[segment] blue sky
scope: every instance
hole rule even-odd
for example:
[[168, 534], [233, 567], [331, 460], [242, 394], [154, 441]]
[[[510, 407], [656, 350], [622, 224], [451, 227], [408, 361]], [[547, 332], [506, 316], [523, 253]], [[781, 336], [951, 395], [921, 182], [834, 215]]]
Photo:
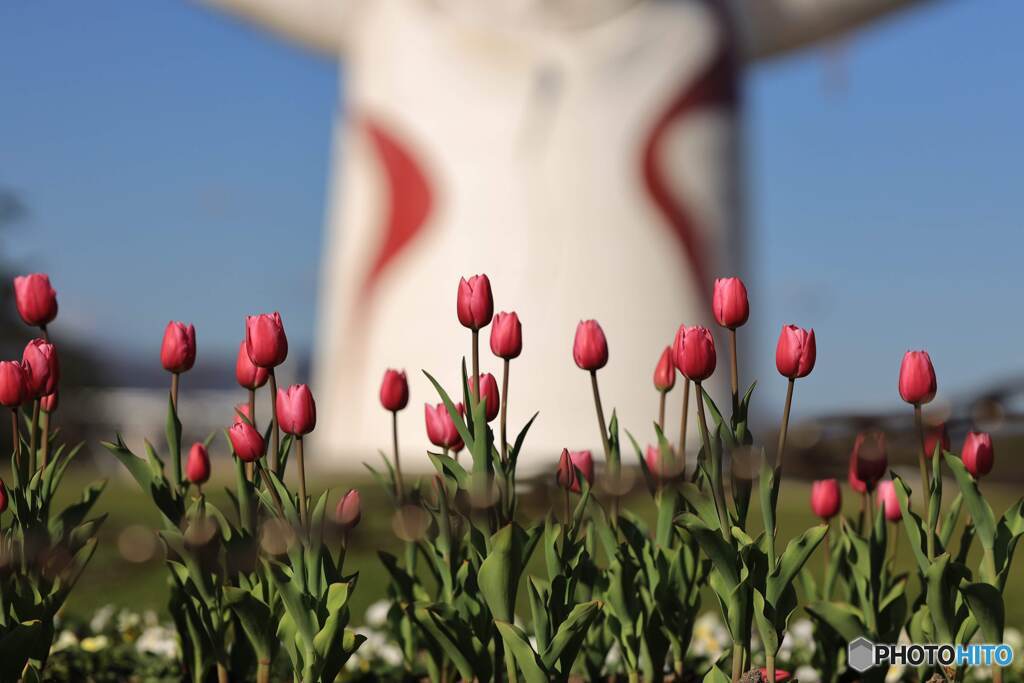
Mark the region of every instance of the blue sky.
[[[0, 3], [0, 185], [18, 191], [30, 210], [29, 218], [10, 232], [2, 245], [5, 260], [52, 273], [60, 292], [63, 326], [123, 354], [153, 353], [168, 317], [194, 321], [204, 351], [233, 353], [247, 311], [281, 309], [295, 347], [309, 346], [312, 338], [330, 132], [341, 90], [336, 66], [192, 5], [169, 1], [76, 3], [43, 1]], [[1018, 45], [1024, 5], [1014, 0], [962, 1], [935, 3], [846, 39], [834, 50], [815, 49], [753, 68], [747, 80], [749, 206], [753, 244], [749, 281], [754, 309], [752, 348], [773, 406], [783, 385], [772, 369], [774, 341], [782, 321], [815, 326], [819, 341], [819, 367], [797, 394], [811, 412], [896, 403], [895, 380], [901, 354], [909, 347], [930, 349], [940, 374], [940, 390], [964, 390], [1023, 369], [1019, 266], [1024, 244], [1022, 48]], [[249, 275], [271, 246], [279, 261], [256, 280]]]

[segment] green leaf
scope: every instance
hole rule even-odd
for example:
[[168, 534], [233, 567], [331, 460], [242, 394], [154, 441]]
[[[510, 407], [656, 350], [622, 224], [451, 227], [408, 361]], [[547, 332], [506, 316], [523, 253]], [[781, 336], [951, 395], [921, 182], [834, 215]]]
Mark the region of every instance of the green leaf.
[[910, 546], [918, 565], [919, 570], [923, 573], [927, 572], [930, 562], [926, 554], [927, 532], [920, 517], [910, 510], [910, 491], [900, 476], [893, 473], [891, 477], [901, 510], [903, 524], [906, 530]]
[[543, 652], [542, 659], [544, 666], [549, 670], [553, 670], [558, 662], [562, 663], [561, 672], [566, 675], [576, 657], [590, 627], [601, 612], [602, 605], [598, 600], [576, 605], [559, 627], [550, 644]]
[[510, 623], [496, 619], [495, 624], [501, 636], [507, 650], [511, 652], [527, 683], [549, 683], [549, 678], [538, 655], [534, 651], [522, 630]]
[[997, 644], [1003, 642], [1003, 634], [1005, 622], [1005, 613], [1002, 593], [997, 588], [987, 583], [963, 583], [960, 588], [979, 627], [986, 642]]
[[271, 612], [269, 606], [245, 589], [228, 586], [224, 588], [224, 605], [235, 614], [251, 646], [259, 658], [263, 660], [270, 660], [273, 647], [273, 638]]
[[515, 599], [519, 580], [527, 559], [525, 551], [528, 538], [526, 533], [516, 524], [512, 523], [497, 531], [491, 538], [491, 550], [480, 567], [477, 578], [480, 591], [495, 620], [511, 623], [514, 619]]
[[995, 539], [995, 522], [993, 512], [979, 490], [975, 480], [966, 469], [961, 460], [953, 454], [947, 452], [945, 456], [947, 464], [952, 471], [971, 514], [976, 533], [983, 547], [988, 550], [993, 550]]
[[767, 587], [766, 596], [771, 604], [778, 605], [782, 591], [793, 583], [803, 566], [823, 539], [829, 528], [827, 524], [820, 524], [805, 531], [801, 536], [790, 541], [781, 557], [775, 570], [770, 573], [767, 579]]
[[835, 603], [820, 601], [806, 605], [807, 611], [819, 618], [837, 632], [848, 642], [864, 635], [867, 631], [862, 619], [861, 612], [852, 605], [841, 603]]

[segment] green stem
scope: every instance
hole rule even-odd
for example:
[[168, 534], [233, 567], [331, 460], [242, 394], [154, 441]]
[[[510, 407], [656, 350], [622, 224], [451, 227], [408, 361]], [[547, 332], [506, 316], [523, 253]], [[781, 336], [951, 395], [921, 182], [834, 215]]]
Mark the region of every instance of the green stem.
[[41, 435], [41, 466], [44, 470], [47, 467], [49, 458], [50, 424], [50, 413], [44, 410], [41, 417], [42, 430]]
[[299, 497], [300, 519], [303, 529], [307, 534], [309, 529], [308, 520], [306, 479], [304, 465], [304, 456], [303, 437], [297, 434], [295, 442], [296, 444], [296, 456], [299, 479]]
[[788, 382], [787, 391], [782, 420], [780, 427], [777, 449], [776, 466], [781, 476], [781, 473], [786, 443], [793, 395], [795, 383], [794, 379], [790, 378]]
[[769, 683], [775, 683], [776, 678], [775, 663], [775, 656], [766, 653], [766, 667], [768, 676], [767, 676]]
[[[255, 389], [248, 389], [248, 400], [249, 420], [254, 429], [258, 429], [256, 421], [256, 393]], [[251, 482], [253, 478], [254, 467], [252, 463], [246, 463], [245, 467], [247, 479]]]
[[[180, 491], [182, 485], [181, 438], [179, 433], [173, 456], [173, 464], [175, 476], [174, 485], [175, 490]], [[174, 419], [178, 421], [178, 397], [179, 393], [180, 377], [179, 373], [172, 373], [171, 386], [170, 392], [172, 409], [174, 414]]]
[[742, 647], [738, 642], [734, 642], [733, 645], [732, 668], [732, 675], [731, 677], [732, 683], [738, 683], [743, 673], [743, 663], [744, 655]]
[[40, 400], [36, 398], [33, 402], [29, 441], [29, 474], [30, 478], [35, 473], [37, 464], [37, 435], [40, 413]]
[[935, 545], [934, 541], [935, 531], [927, 521], [930, 517], [930, 481], [926, 462], [925, 439], [921, 407], [920, 403], [914, 403], [914, 409], [916, 426], [919, 434], [920, 445], [919, 464], [923, 493], [924, 506], [922, 516], [925, 520], [927, 547], [927, 553], [929, 560], [934, 559], [935, 553]]
[[706, 458], [710, 458], [712, 465], [712, 489], [718, 514], [723, 537], [726, 542], [732, 545], [730, 526], [728, 522], [722, 477], [720, 457], [716, 457], [712, 449], [705, 414], [701, 383], [695, 381], [695, 394], [697, 406], [698, 420]]
[[667, 392], [659, 390], [659, 399], [658, 422], [659, 429], [664, 430]]
[[500, 422], [501, 458], [503, 465], [508, 463], [508, 446], [506, 433], [507, 419], [508, 391], [509, 382], [510, 362], [507, 358], [503, 360], [503, 368], [502, 387], [500, 399], [501, 403]]
[[275, 369], [270, 367], [269, 372], [269, 381], [271, 408], [272, 424], [272, 449], [270, 461], [271, 470], [280, 476], [279, 465], [280, 433], [278, 419], [276, 411], [276, 405], [277, 387]]
[[683, 384], [683, 395], [680, 424], [678, 448], [677, 452], [679, 472], [681, 476], [685, 474], [686, 448], [686, 442], [688, 422], [688, 413], [690, 389], [690, 380], [684, 377]]
[[396, 495], [399, 507], [404, 503], [404, 482], [401, 467], [398, 438], [397, 415], [397, 411], [392, 411], [392, 426], [393, 458], [395, 473], [395, 477]]
[[729, 328], [730, 351], [731, 367], [731, 384], [733, 417], [735, 418], [739, 408], [739, 388], [738, 365], [737, 337], [735, 328]]

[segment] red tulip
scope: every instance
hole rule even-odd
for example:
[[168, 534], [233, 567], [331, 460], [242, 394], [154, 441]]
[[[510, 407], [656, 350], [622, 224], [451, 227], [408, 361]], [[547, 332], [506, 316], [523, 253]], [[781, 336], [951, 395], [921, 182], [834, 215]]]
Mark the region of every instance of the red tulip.
[[[775, 669], [775, 683], [782, 683], [791, 678], [791, 674], [789, 672], [779, 669]], [[768, 671], [767, 668], [763, 667], [760, 670], [762, 681], [769, 681]]]
[[23, 351], [22, 365], [26, 375], [26, 387], [30, 398], [40, 398], [56, 391], [58, 385], [60, 372], [57, 352], [55, 347], [43, 339], [38, 338], [30, 341]]
[[[481, 374], [480, 381], [481, 388], [480, 393], [480, 397], [484, 400], [486, 405], [485, 409], [486, 419], [489, 422], [495, 419], [499, 413], [500, 403], [499, 389], [496, 380], [493, 375], [489, 373]], [[470, 393], [476, 395], [476, 387], [475, 378], [470, 377], [468, 382]]]
[[238, 420], [228, 431], [229, 440], [237, 457], [246, 462], [254, 462], [262, 456], [264, 448], [264, 440], [257, 430], [252, 425]]
[[[443, 403], [439, 403], [435, 407], [425, 403], [425, 418], [426, 428], [429, 440], [436, 446], [456, 451], [460, 450], [464, 444], [456, 428], [455, 424]], [[460, 415], [464, 415], [464, 406], [460, 403], [455, 406]]]
[[204, 444], [196, 441], [191, 447], [186, 464], [186, 475], [188, 479], [192, 484], [199, 485], [205, 483], [209, 480], [211, 469], [209, 454]]
[[968, 433], [965, 439], [961, 456], [965, 467], [976, 479], [987, 474], [991, 471], [994, 461], [994, 452], [990, 435], [988, 433], [972, 431]]
[[407, 406], [409, 398], [409, 387], [405, 372], [392, 369], [387, 369], [384, 374], [380, 389], [379, 397], [382, 405], [387, 411], [396, 412], [402, 410]]
[[850, 486], [856, 493], [863, 494], [868, 492], [867, 483], [857, 477], [857, 465], [855, 457], [851, 457], [849, 462], [848, 475], [848, 482]]
[[0, 514], [6, 511], [9, 502], [7, 489], [1, 478], [0, 480]]
[[52, 413], [56, 411], [59, 403], [59, 392], [55, 389], [53, 392], [42, 397], [41, 402], [41, 408], [44, 413]]
[[361, 498], [357, 489], [351, 489], [339, 500], [335, 513], [336, 521], [345, 531], [349, 531], [355, 528], [361, 520]]
[[241, 341], [239, 347], [235, 369], [237, 382], [241, 387], [252, 390], [260, 388], [267, 382], [269, 375], [268, 370], [253, 363], [248, 354], [245, 341]]
[[682, 373], [681, 359], [682, 361], [685, 338], [687, 330], [686, 325], [680, 325], [675, 335], [672, 346], [672, 350], [673, 360], [677, 369]]
[[884, 476], [888, 466], [885, 438], [884, 434], [878, 431], [859, 433], [856, 438], [851, 455], [851, 475], [864, 484], [867, 490], [872, 490], [877, 482]]
[[924, 443], [924, 450], [925, 454], [929, 459], [933, 457], [937, 444], [941, 444], [942, 451], [949, 451], [951, 447], [950, 439], [946, 423], [943, 423], [930, 428], [925, 432]]
[[234, 424], [247, 421], [248, 420], [251, 424], [252, 420], [248, 403], [240, 403], [235, 406]]
[[747, 321], [749, 314], [749, 305], [747, 291], [741, 279], [737, 278], [719, 278], [714, 282], [713, 303], [713, 310], [717, 323], [723, 327], [734, 329], [742, 325]]
[[590, 371], [595, 371], [605, 366], [608, 361], [608, 350], [607, 341], [602, 329], [596, 320], [586, 320], [579, 323], [576, 330], [573, 349], [573, 358], [579, 368]]
[[892, 480], [885, 480], [878, 483], [877, 496], [877, 506], [883, 510], [886, 520], [890, 522], [898, 522], [902, 517], [902, 513], [899, 504], [899, 500]]
[[816, 358], [816, 343], [813, 329], [808, 331], [794, 325], [784, 325], [777, 344], [776, 355], [776, 365], [780, 374], [790, 379], [795, 379], [807, 376], [813, 369]]
[[288, 344], [281, 318], [277, 311], [272, 314], [263, 314], [248, 316], [246, 320], [246, 337], [245, 341], [247, 354], [253, 363], [260, 367], [269, 369], [281, 364], [286, 359], [288, 351]]
[[579, 490], [578, 477], [576, 469], [572, 462], [568, 449], [563, 448], [556, 471], [556, 484], [561, 488], [568, 490]]
[[[594, 466], [592, 453], [588, 450], [569, 452], [569, 457], [572, 464], [581, 474], [588, 484], [592, 485], [594, 481]], [[578, 476], [570, 489], [574, 493], [581, 493], [581, 486]]]
[[908, 351], [905, 355], [901, 364], [899, 379], [899, 393], [903, 400], [912, 404], [924, 404], [930, 402], [935, 396], [937, 389], [937, 382], [935, 372], [930, 357], [926, 351]]
[[171, 321], [166, 326], [161, 349], [161, 362], [165, 370], [169, 372], [179, 374], [190, 370], [194, 365], [196, 354], [196, 345], [195, 330], [193, 325], [186, 325], [180, 322]]
[[838, 481], [833, 478], [813, 482], [811, 494], [811, 507], [815, 515], [824, 520], [828, 520], [837, 515], [841, 506], [841, 493]]
[[19, 276], [14, 279], [16, 306], [19, 314], [25, 323], [31, 326], [44, 326], [53, 321], [58, 313], [58, 307], [55, 290], [51, 285], [48, 275], [42, 274], [31, 274], [26, 276]]
[[279, 389], [276, 398], [276, 412], [280, 428], [286, 433], [299, 436], [307, 434], [314, 429], [316, 422], [316, 411], [314, 399], [308, 386], [304, 384], [299, 384], [283, 389]]
[[676, 371], [672, 347], [668, 346], [663, 351], [655, 368], [653, 378], [655, 388], [661, 392], [668, 392], [674, 387]]
[[21, 405], [29, 397], [25, 371], [21, 363], [14, 361], [0, 361], [0, 405], [11, 408], [15, 408]]
[[515, 312], [500, 312], [494, 316], [490, 339], [490, 345], [493, 355], [508, 360], [518, 357], [522, 350], [522, 329], [520, 321]]
[[485, 274], [471, 276], [468, 281], [464, 278], [460, 279], [457, 297], [457, 312], [460, 323], [469, 329], [478, 330], [490, 323], [493, 313], [493, 299], [489, 279]]
[[712, 375], [716, 366], [716, 355], [713, 337], [711, 333], [707, 328], [700, 326], [695, 326], [689, 328], [681, 329], [683, 336], [681, 344], [677, 333], [677, 343], [675, 348], [676, 358], [676, 363], [683, 375], [695, 382], [701, 382]]

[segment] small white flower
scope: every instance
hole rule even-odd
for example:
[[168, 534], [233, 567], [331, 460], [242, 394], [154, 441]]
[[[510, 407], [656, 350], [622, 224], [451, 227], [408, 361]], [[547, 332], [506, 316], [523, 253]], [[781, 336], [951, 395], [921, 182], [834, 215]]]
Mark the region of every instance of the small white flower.
[[813, 666], [803, 665], [795, 669], [794, 676], [800, 683], [820, 683], [821, 678], [819, 673]]
[[393, 643], [386, 643], [380, 647], [377, 653], [380, 659], [387, 664], [394, 667], [400, 666], [403, 662], [403, 654], [401, 649]]
[[985, 666], [976, 666], [971, 669], [974, 676], [975, 680], [990, 680], [992, 677], [992, 668]]
[[789, 631], [793, 636], [796, 646], [803, 646], [814, 642], [814, 625], [812, 621], [808, 619], [801, 619], [794, 622]]
[[381, 599], [373, 603], [366, 609], [365, 616], [365, 621], [368, 626], [378, 628], [383, 626], [387, 621], [387, 617], [391, 607], [391, 601]]
[[57, 639], [51, 647], [51, 653], [57, 652], [75, 647], [79, 644], [79, 639], [72, 631], [64, 629], [66, 630], [61, 631]]
[[605, 664], [606, 667], [612, 667], [618, 664], [621, 658], [621, 653], [617, 642], [614, 642], [606, 655]]
[[180, 655], [179, 643], [175, 632], [171, 629], [160, 625], [147, 627], [140, 635], [135, 644], [137, 651], [163, 657], [167, 659], [178, 659]]
[[115, 606], [107, 604], [98, 609], [88, 624], [92, 633], [99, 633], [107, 629], [110, 625], [115, 613]]
[[1018, 629], [1011, 627], [1007, 627], [1004, 632], [1004, 643], [1011, 646], [1015, 652], [1018, 652], [1024, 650], [1024, 637]]
[[80, 641], [81, 650], [92, 653], [97, 652], [107, 648], [110, 644], [110, 639], [104, 635], [99, 635], [85, 638]]

